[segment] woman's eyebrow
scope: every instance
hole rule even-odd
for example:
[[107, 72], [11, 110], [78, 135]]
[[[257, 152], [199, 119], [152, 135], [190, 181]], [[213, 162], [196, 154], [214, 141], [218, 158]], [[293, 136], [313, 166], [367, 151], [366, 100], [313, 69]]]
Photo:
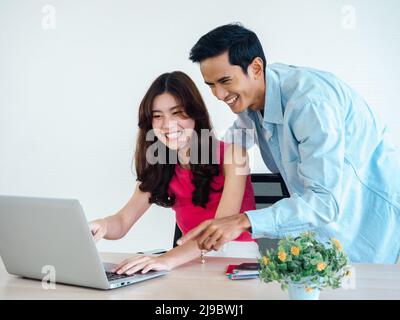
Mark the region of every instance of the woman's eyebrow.
[[[167, 110], [172, 111], [173, 110], [182, 107], [180, 105], [176, 105], [176, 106], [171, 107]], [[160, 110], [156, 109], [152, 109], [152, 112], [163, 112]]]

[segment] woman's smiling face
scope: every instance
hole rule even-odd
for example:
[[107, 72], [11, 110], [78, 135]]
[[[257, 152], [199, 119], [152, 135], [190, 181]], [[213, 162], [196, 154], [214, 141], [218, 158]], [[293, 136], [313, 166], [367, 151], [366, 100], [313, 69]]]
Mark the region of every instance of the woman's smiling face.
[[167, 92], [155, 97], [152, 108], [152, 125], [156, 137], [170, 149], [178, 151], [188, 145], [195, 127], [195, 121], [186, 114], [183, 107], [174, 96]]

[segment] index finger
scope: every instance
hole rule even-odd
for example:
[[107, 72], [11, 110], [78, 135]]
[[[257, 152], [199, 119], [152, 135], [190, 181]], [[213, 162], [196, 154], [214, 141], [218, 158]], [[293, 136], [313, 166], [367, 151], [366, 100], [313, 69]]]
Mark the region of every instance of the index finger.
[[178, 239], [177, 243], [178, 245], [182, 245], [186, 242], [190, 240], [192, 240], [197, 237], [208, 227], [211, 222], [211, 220], [206, 220], [208, 221], [205, 221], [190, 231], [185, 235], [179, 239]]

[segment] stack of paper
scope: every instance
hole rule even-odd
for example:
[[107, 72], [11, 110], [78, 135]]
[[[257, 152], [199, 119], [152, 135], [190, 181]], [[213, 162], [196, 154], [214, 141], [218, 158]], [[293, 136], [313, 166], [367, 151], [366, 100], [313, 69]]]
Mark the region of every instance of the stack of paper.
[[259, 267], [260, 267], [258, 263], [242, 263], [244, 264], [236, 265], [229, 265], [226, 271], [226, 275], [232, 280], [251, 279], [258, 278], [259, 276]]

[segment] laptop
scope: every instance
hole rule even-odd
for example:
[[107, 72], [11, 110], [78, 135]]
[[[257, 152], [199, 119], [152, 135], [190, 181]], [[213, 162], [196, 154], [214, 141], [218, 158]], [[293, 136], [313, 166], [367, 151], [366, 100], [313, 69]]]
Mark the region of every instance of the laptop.
[[59, 283], [102, 289], [107, 290], [129, 285], [146, 280], [165, 275], [168, 271], [150, 271], [146, 274], [136, 273], [132, 275], [120, 275], [109, 272], [116, 264], [102, 262], [99, 255], [81, 205], [77, 199], [58, 199], [12, 196], [0, 196], [0, 254], [8, 273], [20, 276], [44, 281], [45, 277], [49, 277]]

